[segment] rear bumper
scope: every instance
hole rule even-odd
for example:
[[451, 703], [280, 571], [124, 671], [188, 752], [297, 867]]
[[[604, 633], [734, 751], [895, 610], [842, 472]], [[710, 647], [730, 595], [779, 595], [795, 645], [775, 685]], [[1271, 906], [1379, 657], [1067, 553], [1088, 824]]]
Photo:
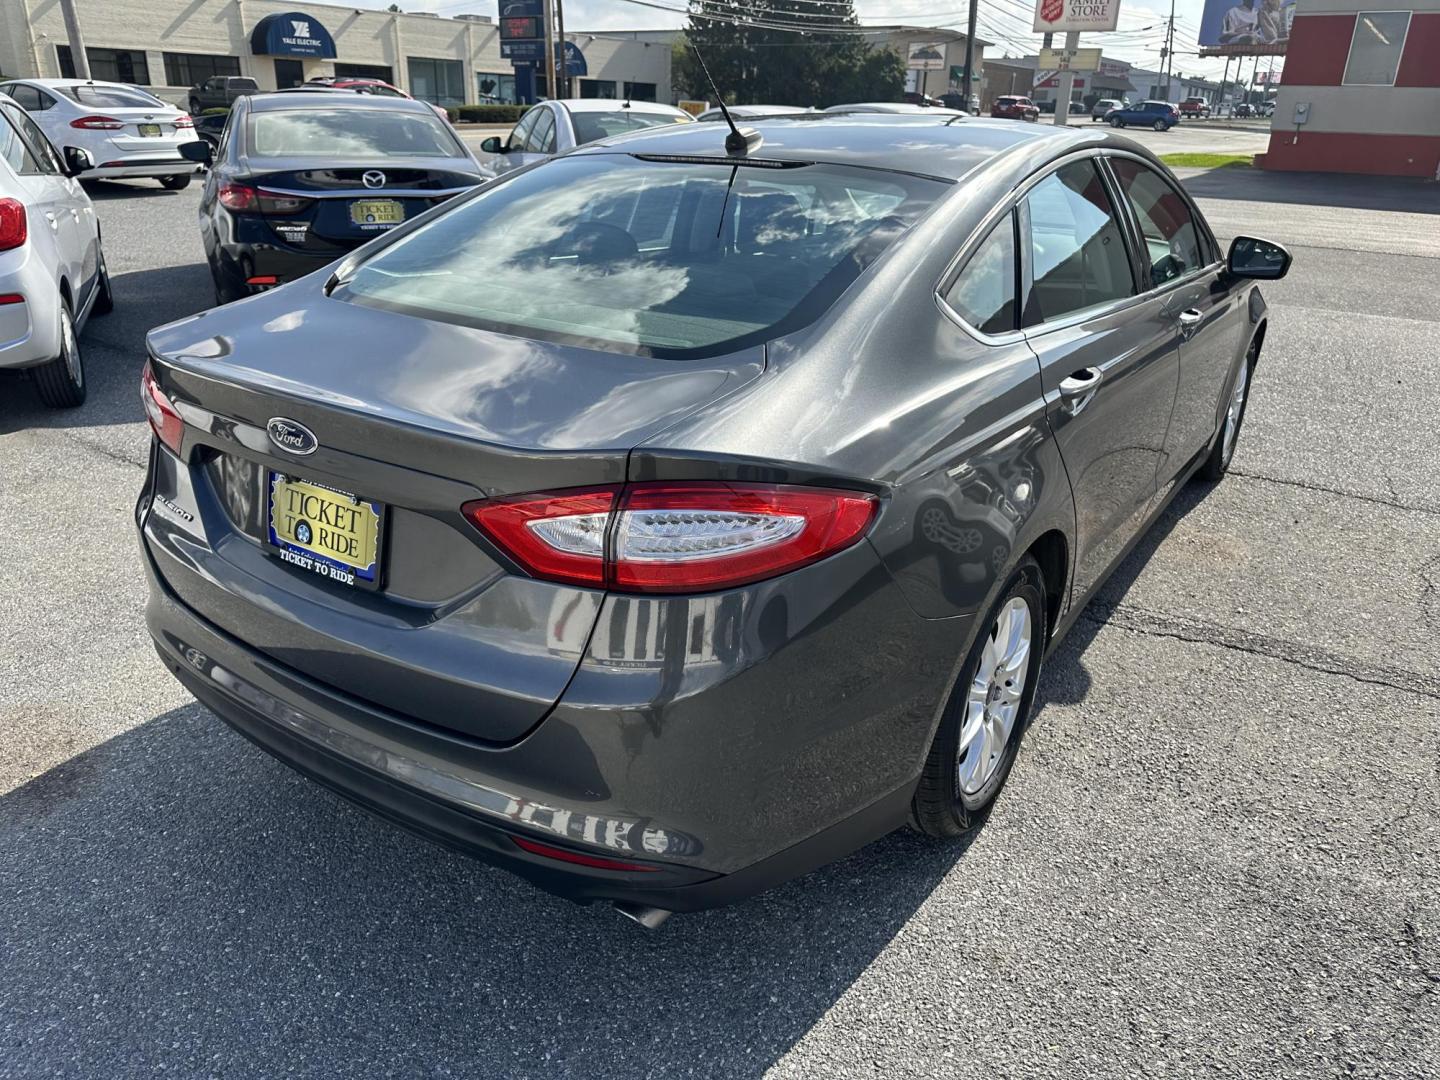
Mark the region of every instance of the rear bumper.
[[146, 154], [136, 155], [132, 161], [124, 155], [117, 155], [113, 160], [114, 164], [103, 164], [80, 174], [80, 179], [98, 179], [151, 178], [194, 173], [197, 168], [197, 164], [179, 156]]
[[0, 305], [0, 369], [23, 369], [47, 362], [60, 353], [60, 295], [57, 276], [33, 243], [0, 256], [0, 294], [17, 294], [25, 298], [23, 302]]
[[[969, 619], [923, 621], [913, 616], [866, 546], [852, 550], [874, 567], [870, 596], [827, 618], [828, 625], [750, 666], [719, 672], [692, 671], [677, 684], [673, 669], [587, 659], [549, 717], [516, 744], [489, 745], [394, 714], [297, 672], [222, 631], [176, 597], [163, 578], [142, 527], [150, 500], [143, 496], [138, 511], [150, 593], [146, 621], [162, 661], [199, 700], [246, 737], [294, 768], [391, 822], [514, 872], [547, 891], [582, 902], [609, 899], [685, 912], [739, 900], [842, 856], [903, 824], [933, 726]], [[514, 844], [517, 835], [579, 853], [650, 866], [644, 872], [591, 869], [528, 853]], [[914, 630], [903, 642], [892, 639], [897, 617]]]

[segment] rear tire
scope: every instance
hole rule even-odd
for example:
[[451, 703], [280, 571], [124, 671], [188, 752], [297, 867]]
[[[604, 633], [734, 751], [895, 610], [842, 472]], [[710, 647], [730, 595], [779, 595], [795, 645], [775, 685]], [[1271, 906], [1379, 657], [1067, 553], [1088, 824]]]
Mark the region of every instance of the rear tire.
[[165, 189], [175, 191], [182, 190], [188, 187], [191, 183], [192, 175], [188, 173], [184, 174], [162, 177], [158, 179]]
[[911, 825], [918, 831], [934, 837], [956, 837], [982, 824], [1008, 777], [1027, 724], [1041, 670], [1043, 652], [1048, 636], [1046, 593], [1041, 567], [1028, 555], [1012, 573], [998, 599], [979, 624], [981, 628], [965, 660], [930, 749], [912, 804]]
[[61, 352], [56, 358], [33, 369], [33, 377], [40, 400], [49, 408], [66, 408], [78, 406], [86, 400], [86, 390], [82, 357], [68, 302], [61, 301]]
[[1151, 127], [1157, 132], [1162, 132], [1167, 130], [1167, 124], [1162, 120], [1156, 120]]
[[1112, 117], [1107, 121], [1111, 126], [1117, 130], [1123, 128], [1125, 125], [1122, 119]]

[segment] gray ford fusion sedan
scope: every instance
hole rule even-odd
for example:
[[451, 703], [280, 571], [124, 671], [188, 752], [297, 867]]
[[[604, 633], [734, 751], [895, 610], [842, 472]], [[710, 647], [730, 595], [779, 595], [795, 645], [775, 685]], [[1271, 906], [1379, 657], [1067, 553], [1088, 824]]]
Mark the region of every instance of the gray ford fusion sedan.
[[153, 330], [141, 393], [156, 436], [136, 515], [150, 587], [147, 621], [163, 661], [205, 705], [267, 751], [389, 820], [493, 861], [562, 896], [612, 902], [641, 922], [735, 900], [812, 869], [904, 824], [943, 838], [978, 825], [1011, 771], [1045, 657], [1112, 569], [1192, 473], [1219, 479], [1236, 444], [1268, 317], [1256, 280], [1283, 277], [1290, 257], [1275, 244], [1242, 236], [1223, 251], [1190, 197], [1150, 154], [1117, 134], [988, 121], [838, 117], [757, 121], [744, 153], [727, 154], [724, 124], [685, 125], [598, 143], [489, 183], [285, 287]]

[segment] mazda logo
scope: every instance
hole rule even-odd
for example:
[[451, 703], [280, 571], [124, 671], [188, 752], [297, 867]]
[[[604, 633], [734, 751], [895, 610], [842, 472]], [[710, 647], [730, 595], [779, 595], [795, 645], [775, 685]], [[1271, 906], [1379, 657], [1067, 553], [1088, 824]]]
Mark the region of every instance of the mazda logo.
[[271, 441], [280, 449], [290, 454], [302, 456], [314, 453], [319, 445], [316, 436], [302, 424], [287, 418], [277, 417], [270, 419], [267, 424], [267, 432]]
[[366, 188], [380, 188], [384, 186], [386, 182], [386, 176], [382, 171], [376, 170], [368, 170], [362, 174], [362, 182]]

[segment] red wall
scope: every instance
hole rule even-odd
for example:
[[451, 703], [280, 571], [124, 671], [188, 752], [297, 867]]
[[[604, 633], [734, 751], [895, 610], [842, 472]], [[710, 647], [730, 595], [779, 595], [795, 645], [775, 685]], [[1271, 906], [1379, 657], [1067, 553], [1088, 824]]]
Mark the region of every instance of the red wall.
[[1283, 71], [1282, 85], [1337, 86], [1341, 84], [1355, 25], [1356, 16], [1352, 14], [1335, 15], [1305, 15], [1294, 18]]
[[1272, 132], [1269, 147], [1261, 162], [1263, 168], [1273, 170], [1361, 173], [1372, 175], [1411, 176], [1435, 179], [1440, 171], [1440, 136], [1308, 131], [1301, 131], [1297, 142], [1292, 142], [1293, 132]]
[[1412, 17], [1396, 80], [1396, 86], [1417, 87], [1440, 87], [1440, 13], [1414, 13]]

